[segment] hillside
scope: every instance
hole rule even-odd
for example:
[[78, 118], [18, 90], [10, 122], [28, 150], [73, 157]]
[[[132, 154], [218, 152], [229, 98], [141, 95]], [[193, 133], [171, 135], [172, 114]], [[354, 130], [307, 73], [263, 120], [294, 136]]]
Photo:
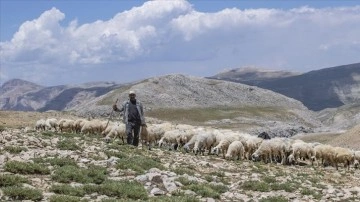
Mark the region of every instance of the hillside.
[[[300, 101], [308, 108], [312, 110], [319, 111], [326, 108], [335, 108], [347, 104], [356, 103], [360, 102], [360, 63], [352, 64], [322, 69], [309, 72], [299, 75], [281, 74], [277, 74], [270, 79], [263, 79], [248, 77], [245, 76], [250, 74], [249, 70], [246, 74], [240, 75], [240, 79], [237, 79], [236, 74], [231, 74], [231, 71], [227, 74], [216, 75], [211, 78], [213, 78], [233, 81], [256, 86], [274, 91]], [[251, 74], [258, 74], [258, 70], [254, 70]]]
[[65, 110], [104, 94], [119, 86], [114, 83], [106, 82], [88, 83], [77, 85], [65, 85], [45, 87], [30, 82], [17, 79], [13, 79], [3, 84], [0, 88], [0, 109], [5, 110], [32, 111]]
[[250, 160], [227, 160], [215, 155], [196, 155], [182, 151], [170, 151], [166, 148], [154, 148], [150, 151], [141, 147], [136, 148], [122, 144], [119, 139], [106, 144], [98, 135], [87, 135], [72, 133], [59, 133], [51, 131], [37, 132], [28, 127], [21, 127], [20, 129], [6, 128], [0, 128], [0, 201], [99, 201], [103, 202], [118, 201], [191, 201], [195, 202], [206, 201], [257, 201], [261, 202], [270, 201], [356, 201], [360, 196], [360, 170], [352, 167], [349, 172], [341, 164], [338, 171], [333, 167], [311, 166], [310, 162], [305, 161], [298, 165], [282, 165], [278, 163], [272, 163], [254, 162]]
[[140, 82], [116, 89], [85, 104], [71, 108], [80, 116], [97, 116], [108, 117], [112, 111], [111, 106], [117, 98], [122, 102], [128, 99], [128, 91], [133, 90], [137, 92], [137, 98], [143, 102], [146, 115], [160, 119], [190, 124], [194, 124], [207, 125], [214, 124], [222, 128], [232, 128], [256, 131], [259, 126], [263, 130], [277, 130], [274, 128], [296, 128], [300, 130], [301, 127], [308, 128], [318, 127], [319, 122], [314, 119], [315, 115], [304, 106], [300, 102], [271, 91], [238, 83], [181, 75], [168, 75], [144, 80]]

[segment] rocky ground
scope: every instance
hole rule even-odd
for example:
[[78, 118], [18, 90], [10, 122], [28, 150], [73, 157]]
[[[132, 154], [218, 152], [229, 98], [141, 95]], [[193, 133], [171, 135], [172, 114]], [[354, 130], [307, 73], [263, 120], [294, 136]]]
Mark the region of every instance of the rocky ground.
[[0, 138], [0, 200], [5, 201], [18, 200], [41, 201], [144, 201], [289, 201], [360, 201], [360, 170], [352, 168], [348, 171], [341, 167], [338, 171], [331, 167], [315, 167], [305, 164], [301, 166], [285, 166], [277, 164], [264, 164], [259, 162], [243, 161], [229, 161], [213, 155], [197, 156], [179, 151], [175, 152], [157, 148], [150, 151], [125, 145], [116, 140], [110, 143], [106, 143], [99, 137], [68, 133], [61, 134], [53, 132], [36, 132], [27, 127], [19, 129], [11, 129], [2, 127]]

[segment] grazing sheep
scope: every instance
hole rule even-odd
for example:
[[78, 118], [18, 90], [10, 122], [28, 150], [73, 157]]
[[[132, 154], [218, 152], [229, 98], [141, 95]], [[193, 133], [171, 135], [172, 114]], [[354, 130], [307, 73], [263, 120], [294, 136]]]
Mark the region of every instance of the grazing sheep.
[[244, 147], [244, 151], [246, 151], [246, 159], [249, 160], [250, 160], [250, 156], [256, 151], [261, 144], [264, 139], [254, 136], [249, 136], [245, 141], [245, 145], [243, 145]]
[[84, 134], [101, 134], [103, 131], [106, 125], [106, 120], [105, 122], [95, 119], [90, 121], [89, 121], [85, 123], [81, 129], [81, 133]]
[[354, 154], [354, 164], [355, 168], [358, 168], [360, 161], [360, 151], [355, 151]]
[[108, 142], [112, 139], [110, 138], [116, 139], [118, 137], [122, 140], [123, 144], [125, 144], [125, 140], [127, 135], [126, 134], [126, 128], [125, 124], [121, 123], [113, 125], [112, 126], [110, 132], [108, 133], [107, 134], [104, 139]]
[[140, 139], [142, 143], [142, 145], [148, 145], [148, 149], [151, 150], [151, 147], [152, 143], [157, 143], [163, 136], [165, 132], [163, 128], [159, 125], [158, 124], [154, 124], [152, 125], [142, 126], [141, 129], [140, 135]]
[[47, 122], [43, 119], [41, 119], [37, 121], [35, 125], [35, 130], [43, 130], [43, 132], [46, 128], [45, 122]]
[[326, 163], [327, 164], [332, 164], [334, 163], [335, 155], [335, 151], [333, 146], [320, 144], [320, 145], [315, 146], [314, 148], [316, 156], [317, 165], [319, 165], [319, 162], [317, 161], [321, 160], [321, 163], [324, 167]]
[[58, 123], [59, 128], [60, 132], [65, 132], [63, 131], [69, 132], [73, 132], [74, 130], [74, 120], [68, 119], [61, 119]]
[[211, 153], [218, 155], [220, 151], [222, 152], [223, 156], [224, 160], [225, 159], [225, 155], [230, 144], [234, 141], [236, 141], [240, 139], [239, 135], [235, 133], [226, 134], [225, 132], [225, 134], [217, 145], [213, 148]]
[[233, 157], [234, 157], [234, 160], [238, 160], [243, 159], [244, 153], [244, 148], [243, 144], [239, 141], [235, 140], [237, 141], [233, 141], [229, 146], [227, 150], [227, 152], [225, 156], [225, 159], [229, 159]]
[[288, 158], [289, 159], [289, 163], [294, 163], [298, 164], [299, 162], [299, 158], [302, 158], [310, 160], [312, 165], [313, 165], [313, 161], [315, 160], [315, 151], [311, 144], [301, 141], [297, 141], [292, 144], [290, 149], [292, 153], [291, 154]]
[[47, 127], [49, 130], [54, 129], [56, 132], [58, 127], [58, 122], [56, 118], [48, 118], [45, 122], [46, 129]]
[[275, 138], [268, 140], [264, 140], [256, 151], [252, 154], [252, 158], [253, 160], [257, 160], [261, 157], [265, 163], [268, 163], [268, 161], [273, 162], [273, 159], [280, 158], [281, 162], [281, 164], [285, 164], [286, 158], [286, 153], [285, 155], [286, 149], [286, 144], [283, 138]]
[[168, 143], [166, 144], [171, 145], [169, 148], [170, 151], [172, 149], [177, 150], [178, 145], [177, 142], [178, 135], [179, 136], [185, 132], [182, 130], [175, 129], [175, 130], [166, 131], [164, 135], [160, 140], [158, 144], [160, 148], [164, 143]]
[[81, 132], [81, 128], [83, 127], [86, 122], [88, 122], [88, 120], [84, 119], [76, 119], [74, 122], [74, 129], [76, 133], [80, 133]]
[[354, 152], [349, 149], [340, 147], [336, 147], [334, 148], [335, 152], [335, 154], [334, 163], [337, 171], [338, 169], [338, 163], [343, 163], [344, 167], [347, 167], [349, 171], [350, 167], [350, 164], [354, 162]]
[[202, 153], [204, 156], [204, 152], [206, 148], [208, 150], [208, 154], [210, 154], [211, 150], [211, 147], [215, 144], [216, 140], [216, 136], [214, 133], [210, 132], [205, 132], [196, 136], [196, 139], [194, 145], [193, 151], [195, 154], [196, 156], [199, 152]]

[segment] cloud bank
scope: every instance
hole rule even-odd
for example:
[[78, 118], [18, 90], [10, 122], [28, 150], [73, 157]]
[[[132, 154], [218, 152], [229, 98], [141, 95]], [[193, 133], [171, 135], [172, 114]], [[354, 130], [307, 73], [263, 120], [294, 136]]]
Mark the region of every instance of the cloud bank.
[[360, 6], [315, 9], [306, 6], [289, 10], [273, 9], [252, 9], [230, 8], [211, 13], [197, 12], [188, 1], [180, 0], [176, 1], [149, 1], [140, 6], [119, 13], [107, 20], [98, 20], [92, 23], [80, 24], [75, 20], [65, 26], [60, 25], [67, 15], [56, 8], [45, 11], [37, 18], [23, 23], [10, 41], [0, 42], [1, 58], [1, 79], [20, 78], [49, 85], [103, 80], [123, 82], [169, 73], [182, 73], [203, 76], [212, 75], [226, 68], [235, 68], [248, 65], [279, 69], [301, 71], [359, 62], [360, 48]]

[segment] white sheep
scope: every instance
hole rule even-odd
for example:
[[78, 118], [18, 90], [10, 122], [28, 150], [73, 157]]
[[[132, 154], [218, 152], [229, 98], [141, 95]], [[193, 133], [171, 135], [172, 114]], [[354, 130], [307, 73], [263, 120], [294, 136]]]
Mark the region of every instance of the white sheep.
[[244, 147], [241, 141], [233, 141], [229, 146], [227, 150], [227, 152], [225, 156], [226, 159], [230, 159], [230, 158], [234, 157], [234, 160], [238, 160], [243, 159], [244, 153]]
[[245, 142], [244, 149], [246, 152], [246, 156], [247, 160], [250, 160], [250, 156], [256, 151], [261, 144], [264, 139], [256, 136], [246, 136], [246, 140], [244, 137]]
[[253, 160], [257, 160], [261, 157], [265, 163], [268, 163], [269, 160], [271, 164], [272, 163], [274, 158], [275, 159], [280, 158], [282, 164], [285, 164], [286, 158], [286, 153], [285, 155], [286, 150], [286, 146], [285, 141], [281, 138], [272, 138], [274, 139], [266, 140], [262, 141], [262, 142], [258, 149], [252, 154], [252, 158]]
[[289, 159], [289, 163], [294, 163], [298, 164], [299, 162], [299, 158], [302, 158], [310, 160], [313, 166], [313, 162], [315, 159], [315, 151], [311, 144], [301, 141], [295, 141], [291, 146], [290, 151], [291, 149], [291, 155], [287, 158]]
[[67, 132], [73, 132], [74, 130], [74, 120], [68, 119], [61, 119], [61, 121], [60, 119], [58, 123], [59, 129], [62, 132], [66, 131]]
[[48, 118], [47, 120], [46, 118], [45, 124], [46, 128], [50, 129], [48, 130], [54, 129], [56, 132], [58, 128], [58, 122], [56, 118]]
[[360, 161], [360, 151], [354, 151], [354, 164], [355, 168], [358, 168]]
[[335, 151], [333, 146], [320, 144], [314, 147], [317, 164], [318, 166], [319, 164], [319, 162], [317, 161], [321, 160], [321, 163], [324, 167], [325, 165], [325, 163], [332, 164], [334, 163], [335, 155]]
[[335, 152], [335, 154], [334, 163], [337, 171], [338, 169], [338, 163], [343, 163], [344, 167], [347, 167], [349, 171], [350, 167], [350, 163], [351, 165], [354, 161], [354, 152], [349, 149], [340, 147], [336, 147], [334, 148]]
[[222, 152], [223, 156], [224, 159], [225, 157], [226, 152], [227, 154], [227, 150], [229, 146], [232, 142], [240, 139], [240, 138], [237, 134], [233, 133], [228, 133], [230, 134], [224, 134], [224, 135], [218, 144], [212, 149], [212, 153], [218, 155], [220, 151]]
[[88, 120], [84, 119], [76, 119], [74, 122], [74, 129], [76, 133], [80, 133], [81, 132], [81, 128], [83, 127], [86, 122], [88, 122]]
[[158, 143], [160, 148], [164, 143], [170, 145], [169, 150], [173, 149], [176, 150], [177, 150], [178, 145], [177, 144], [177, 140], [178, 136], [179, 136], [185, 132], [186, 131], [176, 129], [174, 130], [166, 131], [165, 133]]
[[142, 145], [148, 145], [148, 149], [151, 150], [151, 147], [153, 143], [157, 143], [163, 136], [165, 132], [163, 127], [160, 126], [162, 125], [157, 124], [153, 124], [151, 125], [143, 126], [141, 127], [140, 138]]
[[89, 121], [85, 123], [81, 129], [81, 133], [84, 134], [101, 134], [104, 129], [105, 125], [106, 125], [106, 121], [101, 121], [97, 119], [95, 119], [90, 121]]
[[213, 133], [209, 131], [205, 131], [205, 132], [198, 135], [196, 135], [196, 139], [194, 145], [193, 151], [195, 154], [196, 156], [199, 152], [202, 153], [204, 155], [205, 150], [208, 150], [208, 154], [210, 154], [211, 151], [211, 147], [216, 143], [216, 135]]
[[45, 130], [46, 125], [45, 122], [47, 122], [43, 119], [39, 119], [41, 120], [36, 121], [35, 128], [35, 130]]
[[125, 139], [127, 138], [126, 132], [126, 128], [125, 124], [121, 123], [113, 125], [112, 125], [111, 129], [104, 139], [107, 141], [109, 141], [112, 139], [110, 138], [116, 139], [118, 137], [123, 141], [123, 145], [125, 143]]

